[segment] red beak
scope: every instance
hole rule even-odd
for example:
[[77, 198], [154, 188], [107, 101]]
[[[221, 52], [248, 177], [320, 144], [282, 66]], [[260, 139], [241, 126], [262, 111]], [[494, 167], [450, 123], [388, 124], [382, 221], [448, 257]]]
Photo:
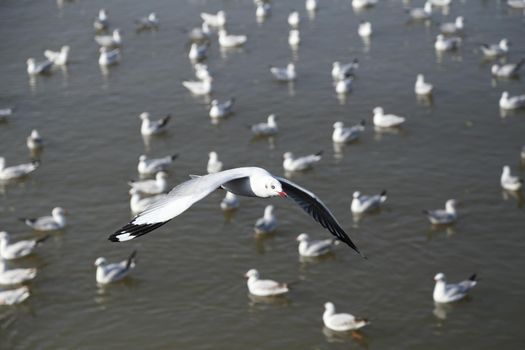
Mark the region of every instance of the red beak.
[[279, 194], [278, 195], [282, 198], [286, 198], [287, 196], [286, 192], [282, 191], [277, 193]]

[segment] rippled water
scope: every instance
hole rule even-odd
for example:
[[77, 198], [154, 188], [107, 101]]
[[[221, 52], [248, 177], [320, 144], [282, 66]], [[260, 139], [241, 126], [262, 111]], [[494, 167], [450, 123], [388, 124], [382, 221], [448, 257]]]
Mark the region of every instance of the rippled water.
[[[34, 236], [17, 217], [45, 215], [57, 204], [69, 210], [68, 229], [54, 235], [35, 256], [9, 265], [39, 267], [39, 276], [30, 284], [31, 298], [21, 306], [0, 308], [0, 349], [186, 348], [317, 349], [367, 348], [426, 349], [460, 348], [467, 349], [522, 348], [525, 341], [522, 330], [524, 222], [523, 199], [503, 196], [498, 180], [504, 163], [523, 175], [518, 153], [525, 142], [525, 113], [502, 117], [497, 104], [501, 91], [524, 93], [523, 80], [491, 81], [490, 63], [481, 60], [478, 44], [508, 38], [514, 43], [509, 60], [515, 62], [525, 55], [523, 13], [509, 10], [503, 1], [455, 1], [449, 15], [435, 14], [435, 22], [450, 21], [463, 14], [467, 27], [462, 50], [437, 58], [433, 45], [438, 25], [407, 24], [401, 0], [384, 1], [369, 11], [354, 13], [348, 0], [323, 1], [315, 17], [309, 20], [302, 1], [274, 2], [272, 16], [258, 25], [252, 1], [130, 1], [68, 1], [58, 6], [50, 1], [5, 1], [0, 4], [0, 27], [2, 34], [0, 108], [12, 105], [18, 109], [7, 123], [0, 124], [0, 151], [10, 165], [30, 159], [24, 139], [34, 127], [47, 139], [41, 166], [27, 181], [6, 186], [0, 197], [0, 226], [18, 239]], [[324, 199], [369, 260], [363, 260], [347, 247], [339, 246], [334, 256], [317, 261], [299, 261], [295, 237], [302, 231], [321, 238], [329, 235], [290, 201], [241, 198], [241, 209], [228, 221], [218, 207], [222, 194], [216, 192], [167, 225], [142, 238], [122, 244], [109, 243], [106, 236], [130, 219], [126, 180], [136, 177], [137, 157], [144, 152], [152, 156], [180, 153], [169, 179], [173, 185], [205, 171], [208, 151], [216, 150], [227, 167], [258, 165], [282, 175], [281, 158], [286, 150], [299, 154], [324, 150], [324, 159], [314, 170], [292, 178]], [[245, 49], [221, 52], [214, 39], [208, 63], [215, 76], [215, 98], [236, 97], [235, 115], [217, 126], [210, 123], [205, 100], [191, 96], [179, 82], [192, 76], [185, 31], [199, 24], [198, 12], [226, 10], [231, 32], [249, 35]], [[371, 109], [378, 105], [409, 120], [399, 134], [377, 133], [370, 126], [360, 141], [335, 152], [330, 138], [333, 122], [356, 123], [363, 119], [371, 123]], [[124, 29], [123, 62], [103, 76], [97, 63], [98, 53], [93, 39], [92, 20], [100, 7], [107, 8], [112, 26]], [[454, 282], [476, 272], [481, 280], [468, 300], [436, 310], [432, 300], [433, 274], [442, 271]], [[125, 258], [134, 247], [138, 249], [138, 266], [128, 281], [102, 289], [96, 287], [93, 261], [100, 255], [112, 260]], [[262, 276], [284, 281], [299, 281], [287, 298], [268, 303], [250, 298], [242, 276], [250, 268], [260, 269]], [[325, 301], [334, 301], [337, 309], [368, 317], [372, 323], [358, 338], [324, 331], [321, 318]], [[71, 63], [66, 70], [30, 81], [25, 71], [25, 60], [65, 44], [71, 45]], [[349, 61], [357, 56], [361, 63], [353, 92], [342, 102], [335, 96], [329, 71], [334, 60]], [[351, 192], [375, 193], [387, 188], [389, 196], [385, 210], [355, 223], [349, 211]], [[167, 135], [152, 140], [147, 150], [140, 135], [138, 114], [146, 110], [157, 116], [170, 112], [174, 116]], [[420, 210], [442, 207], [448, 198], [459, 199], [459, 223], [447, 229], [432, 229]], [[268, 202], [275, 204], [279, 222], [278, 232], [268, 239], [254, 239], [252, 226]], [[245, 126], [264, 120], [269, 113], [278, 113], [281, 132], [274, 142], [252, 140]], [[288, 48], [286, 15], [294, 7], [301, 11], [302, 46], [295, 54]], [[294, 59], [299, 77], [295, 85], [277, 84], [269, 77], [268, 64], [283, 65]], [[414, 76], [421, 71], [436, 87], [433, 103], [417, 101], [413, 93]], [[162, 23], [159, 31], [135, 33], [133, 19], [156, 10]], [[359, 19], [371, 20], [376, 32], [368, 46], [356, 35]]]

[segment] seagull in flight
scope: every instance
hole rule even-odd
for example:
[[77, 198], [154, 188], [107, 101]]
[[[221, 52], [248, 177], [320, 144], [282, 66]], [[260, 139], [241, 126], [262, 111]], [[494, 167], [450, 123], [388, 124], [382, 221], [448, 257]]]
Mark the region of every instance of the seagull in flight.
[[354, 244], [328, 208], [314, 193], [284, 178], [274, 176], [264, 169], [257, 167], [240, 167], [202, 176], [190, 176], [191, 179], [176, 186], [166, 197], [151, 204], [148, 208], [138, 215], [130, 222], [109, 236], [109, 241], [120, 242], [130, 240], [148, 233], [165, 224], [185, 211], [195, 203], [205, 197], [218, 188], [222, 188], [237, 195], [264, 198], [278, 196], [283, 197], [290, 197], [314, 219], [335, 236], [353, 249], [363, 257], [365, 257]]

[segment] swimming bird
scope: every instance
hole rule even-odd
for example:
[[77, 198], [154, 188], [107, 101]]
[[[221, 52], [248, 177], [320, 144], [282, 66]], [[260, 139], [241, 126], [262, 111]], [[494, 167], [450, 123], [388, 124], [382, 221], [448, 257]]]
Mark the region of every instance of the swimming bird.
[[70, 47], [66, 45], [61, 47], [60, 51], [45, 50], [44, 52], [44, 56], [55, 65], [67, 65], [69, 56]]
[[109, 48], [116, 47], [120, 46], [122, 43], [122, 38], [120, 29], [114, 29], [111, 35], [97, 35], [93, 38], [99, 46]]
[[209, 159], [207, 165], [207, 170], [208, 174], [217, 173], [221, 171], [223, 167], [223, 163], [218, 159], [218, 155], [215, 151], [211, 151], [209, 154]]
[[228, 191], [226, 191], [226, 194], [220, 204], [220, 208], [225, 211], [232, 210], [234, 210], [238, 208], [240, 204], [238, 198], [235, 194]]
[[525, 9], [525, 0], [508, 0], [507, 3], [508, 6], [512, 8], [519, 9]]
[[453, 0], [430, 0], [431, 4], [435, 6], [446, 7], [450, 5], [452, 1]]
[[295, 66], [293, 63], [289, 63], [286, 67], [282, 68], [278, 67], [270, 66], [270, 71], [276, 80], [281, 81], [293, 81], [296, 79], [296, 75]]
[[375, 6], [377, 2], [377, 0], [352, 0], [352, 4], [353, 8], [357, 9], [361, 9]]
[[145, 136], [154, 135], [159, 134], [167, 130], [167, 124], [171, 117], [169, 114], [162, 118], [158, 120], [152, 121], [150, 119], [150, 115], [148, 112], [144, 112], [139, 115], [139, 117], [142, 121], [141, 126], [141, 134]]
[[525, 62], [525, 58], [521, 60], [517, 63], [510, 63], [502, 65], [501, 66], [497, 64], [492, 65], [491, 70], [492, 75], [493, 75], [499, 78], [511, 78], [516, 77], [519, 75], [519, 71]]
[[386, 190], [383, 190], [380, 194], [376, 195], [368, 196], [362, 194], [358, 191], [353, 192], [353, 198], [351, 204], [351, 209], [352, 213], [356, 214], [360, 214], [371, 211], [379, 209], [381, 205], [385, 202], [387, 198], [386, 194]]
[[382, 107], [375, 107], [373, 110], [373, 122], [375, 126], [383, 128], [387, 128], [398, 127], [405, 122], [406, 118], [391, 114], [384, 114], [384, 111]]
[[271, 4], [267, 2], [263, 1], [257, 1], [256, 4], [256, 16], [258, 19], [262, 19], [270, 15], [271, 11]]
[[499, 103], [500, 108], [508, 110], [512, 110], [516, 109], [525, 108], [525, 94], [523, 95], [509, 96], [509, 94], [507, 91], [503, 91]]
[[20, 220], [33, 229], [39, 231], [50, 231], [63, 229], [67, 225], [66, 215], [67, 211], [60, 207], [56, 207], [52, 209], [51, 216], [44, 216], [36, 218], [20, 218]]
[[295, 158], [292, 152], [288, 152], [284, 153], [283, 158], [283, 167], [286, 172], [291, 172], [302, 171], [310, 169], [314, 166], [313, 165], [321, 160], [323, 151], [317, 153]]
[[166, 194], [149, 195], [144, 197], [140, 191], [136, 189], [132, 188], [129, 192], [130, 196], [131, 194], [130, 201], [130, 208], [131, 212], [135, 215], [145, 210], [151, 205], [156, 202], [166, 197]]
[[315, 194], [284, 178], [274, 176], [264, 169], [256, 167], [244, 167], [231, 169], [198, 177], [194, 176], [189, 180], [178, 185], [163, 199], [156, 202], [126, 225], [119, 229], [108, 238], [112, 241], [127, 241], [152, 231], [184, 212], [195, 203], [220, 187], [238, 195], [264, 198], [276, 196], [290, 197], [319, 223], [339, 239], [361, 254], [330, 211]]
[[98, 62], [100, 66], [108, 66], [113, 65], [119, 63], [121, 58], [120, 54], [120, 50], [118, 48], [112, 49], [114, 50], [109, 50], [105, 47], [101, 47], [99, 50], [100, 54]]
[[178, 156], [178, 153], [173, 155], [160, 158], [149, 158], [145, 155], [141, 155], [139, 158], [138, 169], [139, 174], [145, 175], [149, 175], [154, 174], [161, 171], [166, 171], [171, 164]]
[[188, 58], [192, 61], [200, 61], [206, 59], [207, 57], [208, 46], [206, 45], [200, 45], [194, 42], [191, 45], [190, 50], [188, 54]]
[[512, 191], [519, 191], [522, 187], [523, 183], [523, 179], [520, 179], [519, 177], [511, 175], [510, 167], [507, 165], [505, 165], [502, 172], [501, 179], [500, 178], [501, 185], [505, 190]]
[[4, 290], [0, 291], [0, 305], [13, 305], [21, 303], [27, 299], [30, 295], [29, 289], [26, 285], [16, 289]]
[[49, 60], [46, 60], [42, 62], [36, 62], [34, 58], [30, 58], [26, 60], [27, 66], [27, 71], [29, 75], [47, 74], [50, 73], [53, 65], [53, 62]]
[[203, 22], [200, 27], [193, 28], [188, 34], [191, 41], [197, 42], [201, 42], [206, 41], [210, 39], [212, 33], [209, 25], [205, 22]]
[[20, 178], [28, 175], [34, 171], [40, 166], [40, 162], [35, 160], [30, 163], [26, 163], [13, 166], [6, 167], [5, 162], [5, 158], [0, 156], [0, 180], [10, 180]]
[[446, 225], [454, 223], [457, 219], [458, 215], [456, 208], [457, 201], [453, 199], [448, 199], [445, 205], [445, 209], [429, 210], [423, 210], [423, 212], [428, 218], [431, 224], [438, 225]]
[[167, 179], [168, 175], [165, 171], [161, 171], [156, 174], [155, 179], [150, 179], [134, 181], [129, 181], [128, 184], [133, 189], [137, 191], [138, 193], [148, 195], [155, 195], [167, 192], [169, 188], [168, 189], [168, 184]]
[[184, 81], [183, 80], [182, 85], [189, 90], [192, 94], [197, 95], [206, 95], [210, 94], [213, 90], [212, 84], [213, 78], [210, 76], [205, 79], [201, 81]]
[[510, 47], [511, 44], [509, 40], [504, 38], [504, 39], [499, 40], [501, 41], [497, 44], [481, 44], [480, 48], [484, 56], [488, 58], [492, 58], [504, 56], [508, 54]]
[[0, 121], [3, 121], [7, 119], [6, 117], [7, 117], [13, 114], [14, 108], [8, 107], [10, 108], [1, 108], [0, 111]]
[[223, 27], [226, 23], [226, 16], [225, 12], [221, 10], [216, 13], [217, 14], [201, 13], [200, 16], [201, 18], [204, 22], [213, 27]]
[[10, 239], [9, 234], [5, 231], [0, 231], [0, 258], [7, 260], [11, 260], [20, 258], [25, 257], [33, 253], [36, 248], [51, 236], [48, 235], [38, 239], [28, 240], [23, 240], [10, 244]]
[[437, 51], [449, 51], [456, 50], [460, 46], [462, 41], [461, 38], [457, 37], [452, 37], [446, 38], [443, 34], [439, 34], [438, 36], [437, 34], [436, 40], [434, 46]]
[[33, 151], [42, 149], [43, 145], [44, 145], [43, 140], [40, 136], [40, 135], [36, 129], [33, 129], [31, 133], [27, 138], [26, 140], [26, 144], [29, 149], [29, 150]]
[[449, 284], [446, 282], [446, 278], [443, 273], [439, 273], [434, 276], [435, 284], [433, 294], [433, 298], [435, 302], [440, 303], [448, 303], [456, 301], [466, 297], [470, 289], [474, 287], [477, 283], [476, 278], [476, 274], [474, 274], [467, 279], [463, 281], [456, 284]]
[[136, 20], [137, 26], [137, 30], [143, 30], [158, 29], [160, 22], [155, 12], [151, 12], [148, 16], [140, 18]]
[[106, 10], [102, 8], [102, 9], [99, 10], [98, 15], [95, 19], [93, 25], [95, 29], [99, 31], [106, 30], [109, 26], [109, 21]]
[[324, 304], [325, 310], [322, 318], [325, 326], [330, 329], [334, 331], [343, 332], [348, 331], [357, 330], [369, 324], [368, 320], [364, 318], [359, 318], [347, 313], [335, 313], [335, 308], [334, 303], [328, 302]]
[[295, 29], [299, 27], [300, 21], [300, 16], [298, 11], [294, 11], [290, 13], [287, 20], [290, 27]]
[[440, 29], [441, 32], [446, 35], [452, 35], [461, 33], [464, 29], [464, 19], [462, 16], [458, 16], [455, 20], [454, 22], [449, 22], [441, 24]]
[[210, 118], [223, 118], [233, 113], [233, 105], [236, 99], [232, 98], [222, 103], [219, 103], [219, 101], [215, 99], [211, 101], [211, 107], [209, 113]]
[[257, 219], [254, 225], [254, 230], [256, 234], [262, 234], [273, 233], [276, 229], [277, 225], [277, 221], [276, 217], [274, 213], [274, 209], [275, 209], [273, 205], [267, 205], [265, 208], [263, 217]]
[[0, 258], [0, 285], [19, 284], [31, 280], [35, 278], [37, 273], [37, 268], [22, 268], [8, 269], [4, 260]]
[[238, 35], [228, 34], [228, 32], [224, 29], [220, 29], [218, 33], [218, 40], [221, 47], [226, 48], [230, 48], [235, 47], [242, 46], [246, 43], [247, 39], [247, 35]]
[[96, 259], [94, 264], [97, 268], [96, 273], [96, 280], [98, 284], [106, 284], [119, 281], [123, 279], [128, 276], [131, 271], [136, 265], [136, 256], [137, 252], [135, 249], [126, 260], [116, 263], [107, 263], [107, 261], [104, 257], [100, 257]]
[[334, 130], [332, 134], [332, 141], [336, 143], [348, 143], [357, 140], [364, 131], [365, 129], [365, 122], [364, 120], [360, 123], [353, 126], [345, 128], [343, 122], [339, 121], [333, 124]]
[[332, 67], [332, 72], [331, 70], [332, 78], [335, 80], [342, 80], [351, 75], [355, 74], [355, 71], [358, 69], [359, 65], [358, 59], [355, 59], [351, 62], [343, 65], [339, 62], [337, 61], [333, 62]]
[[274, 114], [270, 114], [267, 118], [267, 122], [264, 122], [255, 124], [250, 127], [252, 133], [256, 136], [270, 136], [274, 135], [278, 133], [278, 126], [276, 122], [277, 116]]
[[263, 297], [276, 296], [284, 294], [290, 291], [286, 283], [282, 283], [267, 279], [265, 280], [261, 279], [258, 271], [254, 269], [250, 269], [250, 270], [246, 272], [245, 277], [248, 278], [247, 284], [249, 292], [254, 295]]
[[369, 37], [371, 36], [373, 32], [371, 22], [369, 22], [361, 21], [358, 28], [358, 32], [359, 36], [364, 37]]
[[301, 41], [300, 34], [299, 30], [295, 29], [291, 29], [289, 32], [288, 41], [289, 45], [293, 47], [298, 47]]
[[306, 0], [305, 3], [305, 7], [307, 11], [316, 11], [318, 7], [318, 3], [317, 0]]
[[423, 20], [430, 19], [432, 15], [432, 4], [430, 1], [426, 1], [423, 8], [414, 8], [408, 9], [408, 12], [412, 20]]
[[353, 79], [352, 77], [348, 77], [341, 80], [338, 80], [335, 84], [335, 90], [337, 94], [345, 94], [351, 91], [352, 87]]
[[423, 74], [418, 74], [417, 77], [414, 90], [417, 95], [429, 95], [432, 93], [433, 89], [433, 85], [427, 82], [425, 82], [425, 79]]
[[202, 63], [195, 63], [194, 66], [195, 74], [197, 78], [198, 79], [202, 81], [207, 80], [212, 77], [207, 65]]
[[318, 257], [332, 252], [334, 247], [340, 243], [340, 241], [334, 238], [319, 240], [311, 240], [307, 233], [302, 233], [295, 238], [299, 243], [298, 250], [300, 255], [304, 257]]

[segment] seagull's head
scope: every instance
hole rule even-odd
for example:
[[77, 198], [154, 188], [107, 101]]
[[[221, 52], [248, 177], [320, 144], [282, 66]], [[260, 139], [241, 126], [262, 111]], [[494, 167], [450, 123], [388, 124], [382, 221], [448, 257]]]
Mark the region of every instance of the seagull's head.
[[338, 68], [340, 67], [340, 63], [339, 61], [335, 61], [335, 63], [334, 61], [332, 67], [334, 68]]
[[9, 236], [7, 232], [5, 231], [1, 231], [0, 234], [0, 240], [8, 240], [9, 238]]
[[286, 192], [283, 191], [281, 183], [276, 179], [272, 177], [269, 177], [267, 181], [265, 182], [264, 187], [267, 197], [279, 196], [283, 198], [287, 196]]
[[5, 165], [5, 159], [4, 157], [0, 157], [0, 170], [4, 169]]
[[333, 124], [333, 128], [336, 129], [342, 129], [344, 126], [343, 122], [337, 121], [339, 122], [336, 122]]
[[382, 107], [375, 107], [373, 110], [373, 114], [377, 114], [381, 115], [384, 114], [384, 111]]
[[106, 264], [106, 259], [104, 257], [100, 257], [96, 259], [94, 263], [94, 266], [101, 266]]
[[139, 117], [142, 120], [148, 120], [150, 116], [151, 115], [147, 112], [144, 112], [140, 114]]
[[156, 179], [159, 180], [163, 180], [167, 179], [168, 175], [166, 172], [161, 171], [156, 174]]
[[244, 277], [246, 278], [250, 278], [254, 277], [255, 278], [259, 278], [259, 274], [257, 270], [255, 269], [251, 269], [245, 273]]
[[438, 36], [437, 34], [437, 41], [443, 41], [444, 39], [444, 35], [443, 34], [439, 34]]
[[361, 195], [361, 193], [359, 191], [355, 191], [353, 194], [353, 198], [357, 198], [356, 199], [360, 197]]
[[209, 151], [209, 159], [212, 160], [216, 160], [218, 159], [218, 155], [215, 151], [211, 151], [210, 153]]
[[139, 161], [142, 162], [146, 161], [147, 157], [146, 155], [142, 155], [139, 157]]
[[30, 138], [36, 139], [40, 138], [40, 136], [37, 130], [35, 129], [34, 128], [31, 132], [30, 136], [32, 137]]
[[267, 121], [270, 125], [270, 123], [275, 123], [275, 122], [277, 118], [278, 117], [274, 114], [270, 114], [267, 119]]
[[61, 51], [66, 53], [69, 52], [70, 48], [68, 45], [65, 45], [61, 47]]
[[501, 39], [499, 43], [500, 48], [504, 49], [508, 49], [512, 44], [508, 39]]
[[326, 302], [324, 305], [325, 311], [334, 312], [335, 312], [335, 307], [333, 303], [331, 302]]
[[308, 241], [309, 237], [310, 236], [306, 233], [303, 233], [299, 234], [296, 238], [296, 240], [300, 242], [304, 241]]
[[422, 82], [424, 81], [424, 75], [422, 74], [418, 74], [417, 77], [417, 81]]
[[508, 99], [509, 94], [507, 93], [509, 92], [505, 91], [503, 93], [502, 91], [501, 99]]
[[217, 106], [218, 105], [218, 101], [219, 100], [215, 99], [211, 101], [211, 105], [213, 106]]
[[52, 216], [55, 217], [59, 217], [63, 216], [67, 213], [66, 210], [60, 207], [55, 207], [52, 211]]
[[287, 71], [290, 72], [295, 72], [295, 65], [293, 63], [289, 63], [287, 66]]
[[434, 277], [434, 281], [438, 282], [439, 281], [444, 281], [442, 282], [446, 281], [445, 275], [442, 273], [437, 273]]
[[445, 207], [447, 212], [451, 213], [456, 211], [457, 201], [454, 199], [450, 199], [446, 201]]
[[291, 152], [286, 152], [283, 154], [283, 158], [284, 160], [293, 159], [293, 153]]
[[491, 73], [493, 74], [497, 74], [498, 70], [499, 72], [500, 66], [497, 64], [495, 64], [491, 66]]
[[33, 65], [35, 65], [35, 59], [33, 58], [28, 58], [26, 62], [28, 66]]

